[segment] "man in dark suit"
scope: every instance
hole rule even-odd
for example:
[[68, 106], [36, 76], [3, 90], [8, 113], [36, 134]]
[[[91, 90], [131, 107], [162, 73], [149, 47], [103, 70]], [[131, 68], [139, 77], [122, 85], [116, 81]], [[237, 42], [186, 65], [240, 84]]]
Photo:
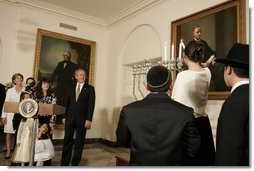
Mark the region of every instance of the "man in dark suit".
[[5, 86], [4, 85], [0, 83], [0, 112], [2, 112], [3, 106], [5, 99], [6, 95]]
[[[203, 66], [207, 67], [212, 63], [213, 59], [214, 58], [216, 57], [212, 55], [216, 55], [215, 54], [215, 51], [211, 49], [206, 41], [201, 39], [202, 31], [200, 26], [195, 26], [193, 30], [193, 39], [192, 41], [198, 42], [203, 45], [204, 49], [204, 55], [201, 61]], [[211, 60], [209, 60], [210, 56], [211, 58]], [[212, 56], [213, 56], [212, 58], [211, 56]]]
[[[2, 111], [6, 95], [5, 87], [4, 85], [0, 83], [0, 111], [2, 114]], [[5, 145], [1, 143], [4, 143], [4, 138], [1, 138], [5, 136], [3, 135], [4, 133], [2, 128], [3, 124], [1, 118], [0, 120], [0, 135], [1, 139], [0, 146], [4, 146]]]
[[149, 71], [147, 75], [147, 88], [152, 92], [143, 99], [143, 100], [135, 102], [123, 107], [116, 132], [117, 136], [117, 141], [120, 146], [131, 147], [130, 158], [129, 165], [150, 166], [159, 166], [182, 165], [182, 155], [187, 156], [194, 157], [198, 152], [200, 144], [200, 138], [194, 120], [193, 109], [174, 101], [168, 96], [167, 92], [171, 84], [171, 74], [164, 66], [154, 66]]
[[[90, 129], [93, 116], [94, 109], [95, 103], [95, 92], [94, 87], [85, 83], [86, 76], [86, 72], [82, 68], [78, 68], [75, 72], [75, 77], [78, 82], [67, 91], [66, 107], [66, 111], [65, 118], [62, 120], [65, 125], [65, 132], [63, 145], [63, 149], [61, 163], [62, 166], [68, 166], [70, 162], [72, 166], [78, 166], [80, 162], [85, 141], [86, 129]], [[76, 137], [74, 145], [74, 150], [73, 157], [72, 154], [73, 136], [76, 130]], [[72, 159], [71, 158], [72, 155]]]
[[221, 59], [217, 59], [214, 61], [225, 64], [224, 71], [224, 79], [228, 87], [232, 87], [231, 91], [231, 95], [227, 98], [223, 104], [218, 120], [217, 133], [216, 142], [216, 146], [215, 165], [222, 166], [249, 166], [249, 45], [242, 44], [236, 43], [231, 49], [228, 54], [226, 58]]
[[70, 60], [71, 58], [71, 53], [68, 51], [64, 51], [63, 56], [64, 57], [63, 61], [59, 62], [56, 67], [52, 74], [51, 79], [52, 83], [56, 83], [56, 89], [57, 103], [61, 105], [64, 105], [65, 101], [64, 103], [65, 96], [64, 96], [67, 89], [74, 81], [74, 73], [78, 66]]

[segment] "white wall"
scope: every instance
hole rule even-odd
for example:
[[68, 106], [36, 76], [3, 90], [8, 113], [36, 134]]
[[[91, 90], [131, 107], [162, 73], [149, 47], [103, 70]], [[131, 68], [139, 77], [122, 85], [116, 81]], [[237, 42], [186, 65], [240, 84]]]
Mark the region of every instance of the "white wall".
[[[66, 17], [32, 8], [23, 6], [14, 6], [11, 4], [0, 1], [0, 19], [2, 23], [0, 29], [0, 82], [4, 84], [11, 81], [11, 77], [14, 73], [18, 72], [23, 74], [25, 79], [28, 77], [33, 76], [33, 71], [37, 29], [39, 28], [72, 36], [90, 40], [96, 41], [95, 66], [95, 80], [94, 80], [96, 92], [96, 104], [93, 121], [92, 129], [87, 132], [87, 137], [92, 138], [96, 138], [101, 136], [101, 130], [102, 128], [100, 115], [103, 110], [104, 89], [103, 87], [105, 80], [105, 71], [106, 67], [105, 65], [107, 50], [107, 29], [91, 24], [71, 18]], [[70, 30], [58, 27], [60, 22], [69, 24], [78, 27], [77, 31]]]
[[[23, 6], [14, 6], [0, 1], [0, 19], [2, 23], [0, 29], [0, 82], [3, 83], [9, 82], [13, 73], [18, 72], [22, 73], [26, 78], [33, 75], [34, 56], [36, 40], [36, 32], [38, 28], [91, 40], [96, 41], [95, 68], [96, 108], [95, 106], [94, 120], [91, 129], [87, 134], [87, 138], [103, 138], [112, 141], [116, 141], [115, 132], [120, 111], [122, 106], [134, 100], [132, 93], [132, 83], [131, 68], [125, 64], [142, 61], [146, 58], [150, 59], [161, 57], [163, 53], [164, 42], [170, 44], [171, 34], [171, 22], [178, 19], [196, 12], [226, 1], [222, 0], [213, 1], [209, 0], [195, 0], [195, 2], [183, 0], [164, 0], [159, 4], [152, 7], [147, 10], [125, 20], [118, 24], [112, 26], [108, 29], [71, 18], [48, 12]], [[218, 115], [223, 101], [209, 101], [207, 111], [211, 120], [214, 136]], [[70, 30], [58, 27], [61, 22], [79, 27], [77, 31]], [[57, 138], [62, 138], [64, 132], [57, 132]]]
[[[117, 118], [112, 123], [112, 128], [113, 140], [117, 139], [116, 138], [114, 133], [117, 126], [117, 122], [119, 117], [119, 113], [123, 105], [134, 100], [131, 86], [133, 78], [126, 74], [127, 71], [131, 75], [131, 68], [127, 69], [125, 64], [142, 61], [146, 58], [150, 59], [163, 56], [163, 45], [165, 41], [170, 45], [171, 35], [171, 22], [196, 12], [210, 7], [225, 1], [225, 0], [212, 1], [206, 0], [195, 0], [195, 4], [191, 3], [191, 1], [179, 0], [166, 0], [161, 3], [140, 14], [117, 25], [110, 28], [108, 48], [109, 54], [108, 53], [107, 75], [111, 75], [105, 85], [110, 91], [105, 92], [108, 99], [105, 104], [108, 108], [113, 118]], [[212, 126], [214, 139], [216, 135], [217, 120], [223, 100], [212, 100], [208, 102], [207, 110]], [[111, 128], [107, 128], [107, 132], [111, 130]], [[110, 138], [103, 135], [101, 135], [105, 138]]]

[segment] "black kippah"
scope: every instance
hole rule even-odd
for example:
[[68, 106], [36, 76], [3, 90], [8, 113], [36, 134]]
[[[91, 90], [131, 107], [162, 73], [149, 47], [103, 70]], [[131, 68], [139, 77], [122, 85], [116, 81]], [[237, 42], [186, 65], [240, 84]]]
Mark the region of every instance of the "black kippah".
[[170, 74], [168, 69], [163, 66], [159, 65], [153, 67], [148, 71], [147, 76], [147, 82], [149, 86], [149, 87], [154, 88], [159, 88], [164, 86], [169, 82]]

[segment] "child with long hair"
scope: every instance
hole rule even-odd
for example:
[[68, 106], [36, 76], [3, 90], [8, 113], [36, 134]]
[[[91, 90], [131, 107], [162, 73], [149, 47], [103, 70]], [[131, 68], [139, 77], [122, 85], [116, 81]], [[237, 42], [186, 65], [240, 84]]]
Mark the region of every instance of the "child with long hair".
[[[22, 165], [29, 162], [30, 158], [31, 150], [32, 138], [32, 134], [33, 124], [34, 118], [27, 118], [23, 117], [18, 127], [16, 140], [16, 144], [15, 149], [13, 155], [11, 159], [12, 163], [19, 163]], [[20, 96], [20, 102], [24, 100], [24, 99], [31, 98], [31, 96], [30, 92], [23, 91]]]
[[50, 160], [54, 155], [54, 149], [53, 144], [50, 138], [50, 136], [48, 130], [48, 124], [46, 123], [42, 123], [44, 124], [41, 124], [38, 130], [37, 139], [35, 145], [35, 156], [36, 166], [43, 166], [44, 161]]

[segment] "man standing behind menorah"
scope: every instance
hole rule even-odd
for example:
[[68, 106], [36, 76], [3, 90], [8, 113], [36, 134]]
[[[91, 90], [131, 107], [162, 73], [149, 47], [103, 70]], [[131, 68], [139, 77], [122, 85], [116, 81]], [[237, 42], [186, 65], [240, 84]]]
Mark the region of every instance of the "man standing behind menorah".
[[130, 158], [129, 165], [146, 166], [171, 166], [182, 165], [182, 155], [185, 154], [193, 158], [198, 152], [200, 144], [200, 137], [194, 121], [193, 109], [177, 102], [173, 100], [168, 96], [167, 92], [171, 84], [171, 75], [167, 68], [160, 66], [154, 66], [148, 71], [147, 78], [147, 89], [152, 92], [149, 94], [142, 100], [134, 102], [123, 107], [121, 113], [116, 133], [117, 135], [117, 141], [120, 146], [131, 147]]
[[[65, 133], [64, 137], [62, 157], [61, 162], [61, 166], [69, 166], [70, 160], [72, 166], [78, 166], [80, 162], [84, 145], [86, 133], [86, 130], [91, 128], [91, 124], [94, 110], [95, 102], [95, 91], [93, 86], [89, 85], [85, 82], [86, 78], [86, 71], [82, 68], [78, 68], [75, 72], [75, 76], [77, 83], [68, 89], [66, 99], [66, 111], [65, 118], [62, 120], [65, 125]], [[74, 145], [74, 152], [72, 157], [72, 149], [74, 140], [73, 139], [73, 135], [76, 130], [76, 137]]]

